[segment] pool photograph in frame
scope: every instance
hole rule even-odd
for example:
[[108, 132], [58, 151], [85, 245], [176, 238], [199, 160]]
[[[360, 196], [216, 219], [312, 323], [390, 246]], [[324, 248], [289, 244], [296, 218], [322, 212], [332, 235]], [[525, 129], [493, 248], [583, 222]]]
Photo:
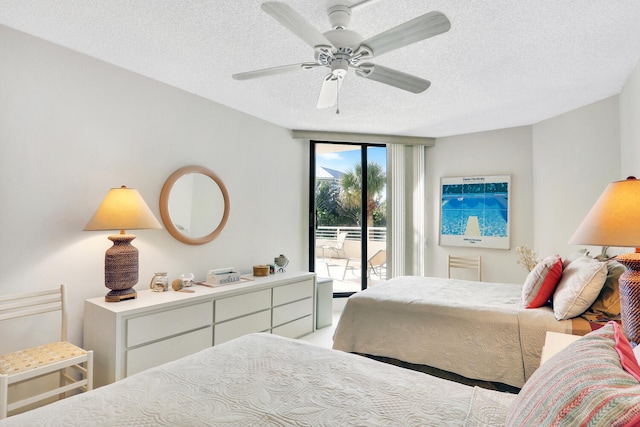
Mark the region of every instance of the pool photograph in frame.
[[510, 245], [509, 233], [511, 175], [496, 175], [492, 176], [447, 177], [441, 178], [440, 219], [440, 245], [447, 246], [457, 246], [502, 249], [509, 249]]

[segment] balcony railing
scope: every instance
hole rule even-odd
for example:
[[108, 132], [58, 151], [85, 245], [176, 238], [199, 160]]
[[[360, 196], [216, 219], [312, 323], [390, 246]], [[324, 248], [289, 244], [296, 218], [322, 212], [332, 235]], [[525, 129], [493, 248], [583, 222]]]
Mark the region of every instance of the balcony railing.
[[[347, 232], [347, 240], [356, 241], [360, 241], [362, 236], [361, 233], [361, 228], [357, 226], [347, 227], [319, 226], [316, 230], [316, 240], [335, 240], [340, 232]], [[369, 241], [386, 242], [386, 227], [370, 227], [367, 229]]]
[[[330, 245], [337, 240], [338, 233], [347, 232], [347, 236], [343, 246], [340, 251], [332, 251], [328, 254], [335, 258], [343, 258], [347, 259], [352, 258], [360, 259], [360, 243], [362, 234], [360, 227], [355, 226], [351, 227], [337, 227], [324, 226], [316, 228], [316, 258], [327, 256], [327, 252], [321, 249], [324, 246]], [[370, 227], [367, 229], [369, 238], [368, 243], [368, 255], [374, 254], [377, 250], [386, 248], [386, 227]]]

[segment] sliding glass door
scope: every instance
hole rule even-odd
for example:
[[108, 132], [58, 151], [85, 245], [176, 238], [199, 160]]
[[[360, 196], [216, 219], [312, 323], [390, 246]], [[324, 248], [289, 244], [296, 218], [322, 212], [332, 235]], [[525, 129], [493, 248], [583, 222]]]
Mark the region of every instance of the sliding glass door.
[[334, 296], [347, 296], [380, 282], [386, 278], [386, 149], [385, 145], [369, 144], [335, 143], [311, 141], [310, 220], [310, 271], [315, 271], [319, 279], [328, 278], [332, 280]]

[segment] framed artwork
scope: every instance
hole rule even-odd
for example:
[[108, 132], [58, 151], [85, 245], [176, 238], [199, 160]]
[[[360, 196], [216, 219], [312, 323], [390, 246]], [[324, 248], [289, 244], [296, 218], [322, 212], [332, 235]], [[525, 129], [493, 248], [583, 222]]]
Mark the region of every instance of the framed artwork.
[[441, 178], [440, 219], [440, 245], [489, 248], [500, 249], [509, 249], [510, 213], [510, 175], [491, 176], [447, 177]]

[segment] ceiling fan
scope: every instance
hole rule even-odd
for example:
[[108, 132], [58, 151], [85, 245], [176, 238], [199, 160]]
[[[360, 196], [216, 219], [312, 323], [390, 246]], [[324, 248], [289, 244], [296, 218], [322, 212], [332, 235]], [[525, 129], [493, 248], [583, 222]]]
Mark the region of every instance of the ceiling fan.
[[287, 4], [280, 2], [264, 2], [261, 7], [267, 13], [313, 48], [315, 52], [315, 61], [281, 66], [234, 74], [232, 77], [237, 80], [244, 80], [286, 73], [301, 69], [308, 70], [320, 67], [328, 67], [331, 71], [324, 77], [316, 108], [328, 108], [337, 104], [339, 90], [349, 68], [355, 69], [356, 75], [414, 93], [420, 93], [426, 90], [431, 84], [428, 80], [386, 67], [368, 62], [361, 62], [391, 51], [448, 31], [452, 25], [444, 14], [434, 11], [425, 14], [364, 40], [358, 33], [347, 29], [350, 22], [352, 7], [337, 5], [329, 7], [327, 12], [332, 29], [322, 34], [317, 30]]

